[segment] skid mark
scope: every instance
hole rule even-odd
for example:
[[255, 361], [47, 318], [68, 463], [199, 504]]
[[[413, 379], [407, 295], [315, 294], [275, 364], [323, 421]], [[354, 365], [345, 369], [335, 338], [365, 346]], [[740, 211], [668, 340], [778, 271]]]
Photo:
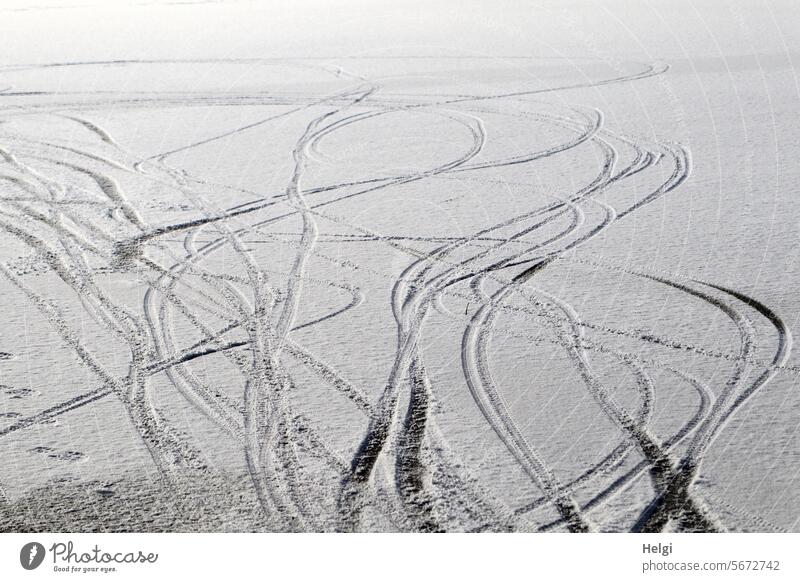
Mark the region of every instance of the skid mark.
[[[45, 406], [38, 391], [5, 377], [6, 367], [16, 369], [15, 346], [3, 336], [0, 437], [30, 438], [28, 452], [60, 466], [95, 463], [94, 452], [39, 445], [59, 417], [79, 423], [101, 399], [115, 399], [159, 474], [159, 488], [141, 487], [150, 497], [175, 499], [173, 515], [153, 518], [159, 523], [195, 523], [195, 514], [216, 524], [230, 507], [206, 490], [212, 502], [188, 509], [182, 502], [209, 483], [248, 499], [238, 519], [254, 528], [281, 531], [353, 531], [371, 528], [407, 531], [587, 531], [609, 527], [605, 513], [616, 499], [646, 478], [653, 495], [637, 505], [635, 531], [712, 531], [725, 529], [724, 516], [732, 516], [751, 529], [774, 529], [768, 521], [694, 487], [707, 452], [744, 405], [758, 396], [778, 373], [800, 374], [788, 363], [793, 340], [783, 315], [738, 289], [678, 274], [632, 270], [584, 250], [628, 218], [685, 186], [697, 161], [687, 146], [670, 140], [617, 133], [604, 112], [590, 104], [565, 106], [564, 99], [590, 93], [569, 91], [650, 80], [667, 72], [668, 64], [652, 63], [616, 76], [544, 87], [523, 81], [506, 91], [484, 94], [394, 93], [358, 70], [359, 59], [287, 59], [280, 63], [340, 84], [329, 93], [257, 90], [250, 92], [34, 92], [15, 86], [0, 90], [5, 113], [58, 118], [80, 139], [36, 138], [0, 129], [0, 236], [29, 253], [0, 264], [0, 273], [15, 291], [14, 309], [35, 309], [93, 383], [80, 389], [57, 387]], [[592, 406], [615, 426], [616, 434], [579, 475], [562, 475], [535, 440], [509, 395], [526, 389], [526, 380], [501, 373], [494, 358], [503, 338], [561, 352]], [[578, 304], [545, 289], [548, 276], [579, 287], [572, 263], [666, 287], [681, 300], [728, 318], [736, 332], [726, 352], [582, 315]], [[215, 107], [224, 112], [253, 106], [282, 107], [249, 123], [234, 122], [203, 139], [191, 138], [167, 151], [136, 152], [98, 120], [114, 112]], [[178, 153], [209, 152], [292, 127], [296, 134], [283, 154], [288, 162], [283, 188], [248, 188], [177, 167]], [[412, 197], [476, 220], [455, 233], [420, 211], [410, 232], [399, 215], [397, 228], [384, 220], [395, 209], [372, 207], [387, 196]], [[449, 158], [421, 161], [418, 169], [406, 169], [402, 134], [392, 128], [401, 123], [428, 136], [428, 126], [446, 128]], [[127, 60], [8, 66], [3, 74], [29, 70], [229, 63], [269, 67], [273, 59]], [[465, 463], [471, 448], [486, 445], [502, 457], [495, 466], [516, 465], [527, 488], [516, 496], [481, 463]], [[232, 482], [211, 467], [205, 441], [191, 424], [200, 417], [245, 472]], [[665, 358], [680, 353], [722, 364], [727, 375], [718, 387]], [[364, 174], [341, 143], [357, 134], [382, 157], [382, 173]], [[688, 410], [669, 434], [657, 434], [654, 425], [665, 390]], [[599, 360], [624, 376], [635, 403], [624, 408], [595, 370]], [[90, 347], [63, 294], [103, 333], [116, 358]], [[131, 498], [124, 483], [105, 479], [87, 489], [95, 502], [112, 504]], [[433, 347], [445, 329], [458, 379], [440, 380]], [[556, 192], [537, 183], [538, 168], [557, 164], [578, 176]], [[373, 361], [360, 336], [365, 326], [393, 340], [387, 359]], [[521, 137], [509, 152], [492, 149], [497, 120], [513, 125]], [[514, 202], [478, 216], [464, 184], [491, 202], [515, 191]], [[451, 428], [459, 412], [483, 424], [474, 439]], [[340, 417], [333, 435], [318, 408], [329, 400]], [[185, 430], [161, 403], [177, 401], [186, 407]], [[124, 302], [108, 285], [123, 279], [137, 300]], [[370, 265], [372, 255], [400, 257], [401, 263]], [[468, 410], [445, 410], [457, 390]], [[181, 219], [165, 220], [156, 211], [179, 210]], [[770, 328], [772, 336], [760, 338], [755, 321]], [[227, 366], [224, 378], [216, 375], [215, 360]], [[314, 406], [306, 406], [299, 394], [313, 394]], [[364, 377], [348, 378], [356, 363]]]

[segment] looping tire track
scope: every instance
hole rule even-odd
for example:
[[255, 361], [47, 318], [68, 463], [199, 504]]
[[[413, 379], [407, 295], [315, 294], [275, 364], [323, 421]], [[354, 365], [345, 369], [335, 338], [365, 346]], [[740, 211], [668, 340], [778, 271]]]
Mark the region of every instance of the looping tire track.
[[[649, 432], [654, 387], [646, 369], [653, 364], [599, 347], [597, 352], [615, 357], [634, 374], [642, 405], [636, 416], [619, 406], [591, 372], [582, 331], [590, 328], [567, 302], [544, 292], [524, 288], [533, 276], [619, 220], [681, 186], [691, 173], [691, 155], [682, 145], [668, 142], [649, 144], [610, 132], [599, 110], [573, 111], [577, 118], [531, 113], [521, 115], [572, 132], [571, 138], [548, 149], [486, 161], [476, 160], [487, 140], [482, 120], [472, 114], [484, 111], [494, 99], [519, 99], [540, 93], [632, 81], [666, 72], [666, 67], [651, 66], [641, 72], [596, 82], [483, 96], [463, 96], [413, 103], [376, 95], [378, 87], [340, 67], [325, 70], [358, 85], [323, 99], [286, 99], [293, 109], [127, 165], [99, 154], [56, 144], [27, 142], [26, 147], [44, 146], [82, 158], [76, 163], [41, 155], [24, 157], [91, 179], [110, 205], [112, 217], [125, 228], [124, 238], [114, 237], [54, 200], [59, 186], [3, 149], [3, 160], [28, 177], [1, 176], [49, 207], [46, 214], [25, 199], [4, 201], [2, 229], [35, 249], [79, 296], [87, 313], [130, 347], [131, 363], [127, 378], [113, 379], [79, 342], [53, 303], [35, 293], [3, 266], [3, 274], [35, 304], [101, 382], [101, 386], [0, 430], [1, 436], [117, 393], [162, 472], [178, 486], [184, 468], [204, 469], [203, 455], [177, 436], [153, 404], [146, 378], [162, 371], [191, 404], [241, 445], [263, 511], [278, 517], [289, 530], [329, 528], [307, 486], [301, 452], [322, 460], [342, 482], [333, 528], [357, 530], [363, 508], [372, 504], [398, 527], [426, 531], [447, 529], [448, 517], [443, 495], [453, 488], [464, 490], [447, 501], [471, 506], [483, 528], [515, 529], [525, 514], [548, 503], [556, 507], [562, 518], [545, 529], [564, 523], [574, 532], [590, 529], [587, 513], [649, 469], [657, 497], [641, 516], [635, 530], [660, 531], [672, 520], [685, 530], [716, 527], [689, 491], [705, 452], [736, 411], [786, 365], [792, 338], [781, 318], [767, 306], [733, 289], [694, 281], [744, 303], [765, 318], [778, 331], [778, 345], [769, 366], [745, 388], [745, 380], [755, 365], [755, 333], [749, 319], [723, 300], [671, 278], [638, 274], [704, 301], [728, 316], [739, 329], [742, 346], [732, 376], [716, 400], [702, 383], [676, 369], [662, 366], [693, 387], [701, 397], [697, 412], [671, 437], [661, 442]], [[510, 312], [507, 297], [546, 297], [549, 325], [602, 409], [628, 436], [599, 463], [570, 482], [562, 484], [518, 427], [492, 377], [489, 365], [490, 344], [499, 313]], [[320, 209], [392, 186], [533, 162], [584, 145], [600, 149], [604, 158], [597, 177], [577, 192], [464, 237], [447, 240], [432, 252], [421, 253], [404, 243]], [[320, 239], [319, 219], [350, 228], [362, 239], [385, 245], [418, 259], [395, 281], [391, 302], [397, 326], [397, 354], [377, 404], [333, 368], [290, 339], [290, 332], [319, 324], [358, 307], [364, 297], [355, 289], [349, 305], [301, 324], [296, 323], [305, 284], [314, 281], [305, 271]], [[419, 345], [431, 307], [442, 310], [441, 298], [467, 280], [479, 307], [466, 323], [461, 355], [468, 386], [487, 422], [546, 495], [514, 512], [496, 502], [458, 461], [436, 422], [435, 395]], [[413, 112], [450, 119], [471, 131], [473, 147], [456, 160], [408, 175], [363, 179], [315, 188], [304, 188], [300, 180], [312, 161], [330, 162], [321, 147], [324, 138], [346, 126], [396, 112]], [[190, 184], [210, 188], [214, 185], [165, 164], [170, 155], [232, 136], [315, 106], [333, 108], [310, 122], [293, 149], [294, 172], [284, 194], [223, 210], [210, 208]], [[294, 383], [281, 362], [283, 356], [301, 363], [370, 418], [358, 452], [348, 464], [288, 401]], [[92, 167], [92, 163], [144, 176], [153, 171], [196, 203], [203, 216], [195, 220], [156, 227], [146, 224], [114, 178]], [[286, 280], [281, 307], [276, 309], [272, 276], [247, 253], [241, 235], [298, 215], [303, 225]], [[112, 269], [151, 272], [141, 318], [111, 301], [95, 284], [87, 256], [110, 261]], [[222, 353], [243, 375], [245, 396], [240, 404], [194, 376], [188, 362], [212, 353]], [[668, 161], [674, 168], [663, 184], [619, 212], [595, 197], [619, 182]], [[571, 495], [623, 460], [634, 443], [646, 458], [581, 507]], [[148, 257], [147, 252], [164, 234], [184, 232], [185, 256], [166, 269]], [[220, 248], [233, 249], [248, 276], [231, 281], [201, 265], [204, 258]], [[172, 327], [172, 310], [176, 310], [203, 338], [194, 346], [179, 348]], [[53, 112], [84, 127], [108, 147], [130, 157], [106, 130], [86, 118]], [[234, 228], [228, 224], [282, 204], [292, 211]], [[205, 286], [189, 301], [177, 293], [185, 275], [196, 276]], [[353, 186], [367, 187], [312, 205], [307, 197]], [[586, 230], [586, 203], [603, 209], [606, 217]], [[196, 308], [229, 322], [220, 333], [204, 323]], [[679, 464], [671, 458], [672, 446], [691, 437], [689, 449]], [[195, 239], [204, 228], [213, 228], [220, 237], [198, 249]], [[49, 228], [60, 245], [58, 252], [32, 232]], [[527, 239], [565, 220], [564, 229], [538, 242]], [[235, 328], [245, 331], [247, 339], [222, 342], [221, 335]], [[506, 228], [520, 229], [506, 238], [492, 241], [491, 233]], [[633, 159], [621, 169], [620, 145], [634, 152]], [[501, 286], [488, 297], [481, 289], [486, 279]], [[250, 302], [236, 287], [247, 284], [254, 294]], [[368, 110], [333, 119], [354, 105]], [[404, 417], [398, 409], [403, 395], [408, 398]], [[508, 278], [505, 271], [518, 266], [524, 268]], [[253, 358], [247, 359], [237, 348], [245, 346]], [[21, 215], [22, 227], [7, 221]], [[479, 251], [464, 259], [460, 253], [474, 249]]]

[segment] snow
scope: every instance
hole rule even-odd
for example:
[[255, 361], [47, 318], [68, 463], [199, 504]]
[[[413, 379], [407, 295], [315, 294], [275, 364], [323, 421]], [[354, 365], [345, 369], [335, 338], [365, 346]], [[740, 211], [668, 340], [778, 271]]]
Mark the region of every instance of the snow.
[[799, 22], [793, 2], [551, 2], [346, 2], [119, 2], [3, 3], [0, 14], [0, 291], [4, 300], [0, 328], [0, 527], [5, 531], [438, 531], [797, 531], [800, 511], [797, 482], [800, 362], [791, 346], [798, 329], [797, 165]]

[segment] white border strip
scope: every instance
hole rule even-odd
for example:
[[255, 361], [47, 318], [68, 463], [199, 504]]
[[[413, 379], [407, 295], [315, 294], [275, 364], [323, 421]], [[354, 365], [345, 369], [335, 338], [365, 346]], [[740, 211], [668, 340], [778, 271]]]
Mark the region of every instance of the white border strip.
[[[217, 580], [241, 582], [248, 580], [323, 580], [344, 578], [352, 582], [400, 582], [436, 580], [637, 580], [658, 579], [697, 580], [800, 580], [797, 554], [800, 547], [800, 534], [550, 534], [143, 534], [0, 534], [0, 580], [81, 580], [138, 581]], [[22, 567], [20, 553], [24, 545], [36, 542], [47, 550], [39, 567], [28, 572]], [[143, 563], [128, 563], [124, 561], [149, 559]], [[67, 554], [72, 541], [72, 555]]]

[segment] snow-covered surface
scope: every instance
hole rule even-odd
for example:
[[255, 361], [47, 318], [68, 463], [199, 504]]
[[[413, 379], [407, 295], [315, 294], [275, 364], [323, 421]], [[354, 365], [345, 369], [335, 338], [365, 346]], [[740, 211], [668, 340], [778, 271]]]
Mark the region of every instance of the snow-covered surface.
[[0, 528], [7, 530], [617, 531], [662, 530], [797, 531], [800, 527], [799, 362], [791, 344], [799, 329], [798, 183], [800, 16], [795, 2], [214, 2], [61, 2], [0, 4], [0, 422]]

